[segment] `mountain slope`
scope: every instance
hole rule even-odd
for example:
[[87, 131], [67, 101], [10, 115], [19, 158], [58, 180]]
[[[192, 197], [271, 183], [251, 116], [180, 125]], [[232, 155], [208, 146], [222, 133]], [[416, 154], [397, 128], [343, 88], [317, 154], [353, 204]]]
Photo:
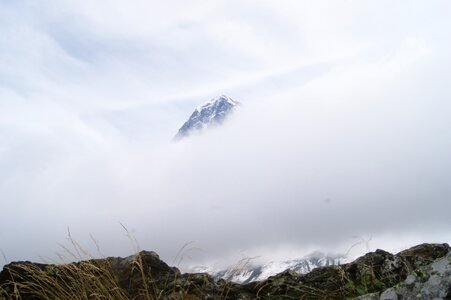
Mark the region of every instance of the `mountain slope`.
[[210, 270], [203, 268], [192, 270], [198, 272], [205, 272], [209, 273], [214, 277], [218, 279], [224, 279], [228, 281], [245, 284], [251, 282], [264, 280], [271, 276], [275, 275], [286, 270], [290, 270], [300, 274], [306, 274], [319, 267], [337, 266], [347, 262], [346, 257], [339, 255], [327, 255], [321, 252], [315, 252], [302, 258], [283, 261], [273, 261], [264, 264], [254, 262], [251, 260], [243, 260], [238, 265], [221, 270]]
[[178, 131], [174, 138], [175, 140], [179, 140], [192, 134], [193, 132], [200, 131], [206, 128], [217, 125], [222, 124], [225, 119], [230, 113], [234, 111], [239, 104], [240, 103], [225, 95], [221, 95], [212, 99], [204, 104], [196, 108], [189, 118], [182, 126]]

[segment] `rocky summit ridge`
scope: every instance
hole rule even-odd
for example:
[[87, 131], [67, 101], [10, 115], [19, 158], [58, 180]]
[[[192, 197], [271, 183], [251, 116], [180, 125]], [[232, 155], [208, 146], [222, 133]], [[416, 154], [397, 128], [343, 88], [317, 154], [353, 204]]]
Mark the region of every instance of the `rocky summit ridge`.
[[195, 132], [199, 132], [204, 129], [209, 127], [218, 125], [222, 124], [228, 115], [234, 111], [236, 107], [240, 105], [240, 103], [236, 101], [225, 95], [223, 95], [213, 98], [204, 104], [197, 107], [186, 122], [182, 126], [178, 131], [173, 140], [179, 140], [192, 134]]
[[62, 265], [15, 262], [6, 265], [0, 273], [0, 299], [180, 299], [348, 299], [371, 300], [382, 299], [386, 300], [405, 299], [451, 299], [451, 250], [448, 244], [422, 244], [394, 254], [381, 250], [368, 253], [352, 262], [344, 264], [317, 268], [306, 274], [301, 274], [288, 270], [266, 279], [245, 284], [234, 283], [222, 279], [218, 280], [206, 273], [192, 273], [182, 274], [176, 267], [171, 267], [161, 260], [155, 252], [143, 251], [125, 258], [115, 258], [95, 259]]

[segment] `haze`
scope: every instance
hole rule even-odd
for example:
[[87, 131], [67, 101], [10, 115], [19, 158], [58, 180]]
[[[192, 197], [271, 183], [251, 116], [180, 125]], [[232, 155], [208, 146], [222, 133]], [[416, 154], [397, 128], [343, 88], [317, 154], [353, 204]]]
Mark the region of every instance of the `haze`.
[[[16, 260], [40, 260], [40, 256], [52, 259], [66, 241], [68, 227], [74, 239], [98, 256], [90, 237], [94, 236], [104, 255], [125, 256], [135, 250], [119, 222], [128, 228], [142, 249], [153, 250], [170, 263], [184, 244], [191, 241], [199, 248], [184, 264], [209, 264], [255, 254], [271, 259], [301, 256], [313, 250], [345, 253], [355, 242], [364, 241], [354, 250], [360, 252], [381, 248], [394, 251], [422, 242], [451, 242], [451, 84], [451, 25], [449, 1], [158, 1], [48, 1], [0, 1], [0, 247], [5, 257], [0, 264]], [[196, 106], [223, 93], [244, 104], [223, 126], [174, 144], [171, 139]]]

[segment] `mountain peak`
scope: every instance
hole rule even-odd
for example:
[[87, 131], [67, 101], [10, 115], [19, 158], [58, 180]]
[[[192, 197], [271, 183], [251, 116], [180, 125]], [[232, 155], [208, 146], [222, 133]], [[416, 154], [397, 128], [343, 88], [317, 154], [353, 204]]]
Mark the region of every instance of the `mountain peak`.
[[222, 124], [224, 120], [240, 103], [236, 101], [225, 95], [221, 95], [213, 98], [201, 105], [196, 108], [189, 118], [183, 125], [179, 130], [174, 139], [179, 140], [184, 137], [188, 136], [194, 132], [213, 126]]
[[201, 111], [212, 106], [218, 105], [222, 103], [228, 103], [232, 105], [233, 106], [237, 106], [235, 105], [240, 104], [238, 102], [223, 94], [223, 95], [218, 96], [213, 98], [201, 105], [196, 108], [196, 111]]

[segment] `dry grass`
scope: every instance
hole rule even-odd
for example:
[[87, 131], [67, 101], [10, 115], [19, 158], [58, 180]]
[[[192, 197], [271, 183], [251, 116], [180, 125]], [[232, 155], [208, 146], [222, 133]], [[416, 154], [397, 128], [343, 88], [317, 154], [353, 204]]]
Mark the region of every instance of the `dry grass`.
[[[113, 271], [112, 261], [108, 259], [101, 253], [97, 241], [91, 237], [102, 259], [96, 259], [77, 242], [72, 237], [70, 230], [68, 230], [68, 239], [70, 247], [59, 244], [63, 252], [57, 254], [61, 263], [49, 262], [43, 258], [45, 264], [25, 263], [16, 263], [8, 269], [9, 281], [0, 286], [0, 299], [34, 299], [77, 300], [107, 299], [128, 300], [157, 300], [162, 298], [162, 289], [157, 287], [149, 272], [145, 267], [141, 255], [135, 255], [129, 272], [135, 274], [134, 280], [138, 281], [139, 288], [133, 292], [133, 296], [128, 293], [120, 283], [117, 272]], [[181, 248], [175, 260], [179, 263], [185, 258], [186, 252], [194, 249], [189, 242]], [[135, 253], [139, 253], [140, 249], [137, 241], [124, 225], [120, 224], [134, 248]]]
[[[120, 287], [117, 276], [113, 272], [109, 261], [105, 259], [96, 259], [78, 243], [73, 239], [68, 229], [68, 239], [72, 248], [61, 245], [63, 252], [58, 254], [58, 256], [62, 262], [58, 264], [39, 264], [25, 263], [15, 264], [8, 270], [11, 280], [2, 287], [0, 287], [0, 296], [4, 299], [69, 299], [73, 300], [92, 299], [113, 299], [124, 300], [133, 299]], [[149, 294], [149, 290], [146, 283], [143, 265], [139, 254], [133, 264], [139, 271], [143, 279], [143, 292], [139, 294], [139, 299], [153, 300], [156, 299]], [[99, 249], [97, 242], [93, 239], [96, 246]], [[75, 263], [70, 263], [73, 261], [80, 261]]]
[[[26, 263], [14, 264], [8, 269], [10, 281], [0, 286], [0, 300], [23, 300], [27, 299], [72, 300], [109, 299], [125, 300], [197, 299], [196, 294], [202, 295], [210, 283], [211, 277], [193, 274], [189, 278], [177, 272], [158, 278], [152, 278], [148, 262], [144, 263], [142, 255], [135, 255], [125, 263], [126, 267], [118, 271], [118, 259], [111, 258], [96, 259], [78, 243], [73, 239], [68, 229], [69, 247], [60, 245], [64, 252], [58, 256], [65, 263], [55, 264], [42, 264]], [[299, 284], [298, 279], [295, 275], [276, 276], [255, 285], [255, 289], [251, 294], [260, 299], [346, 299], [387, 288], [384, 282], [388, 279], [376, 273], [371, 261], [361, 264], [358, 282], [350, 277], [350, 273], [341, 266], [313, 271], [305, 278], [304, 284]], [[216, 299], [232, 299], [236, 294], [235, 283], [223, 280], [212, 284], [218, 289], [213, 292]], [[180, 249], [172, 263], [178, 266], [191, 251], [199, 250], [189, 242]], [[251, 262], [255, 258], [243, 258], [230, 273], [231, 277], [241, 273]], [[137, 254], [141, 252], [138, 243], [125, 226], [121, 224], [134, 248]], [[92, 238], [100, 254], [100, 248], [96, 240]], [[388, 278], [392, 274], [385, 274]]]
[[[10, 273], [14, 287], [13, 291], [5, 296], [11, 299], [20, 299], [25, 296], [28, 298], [43, 299], [127, 299], [131, 298], [120, 288], [116, 279], [107, 266], [99, 266], [90, 262], [82, 262], [77, 264], [67, 264], [56, 267], [51, 265], [43, 268], [32, 264], [23, 264], [15, 265], [14, 269], [10, 270]], [[153, 299], [149, 297], [143, 299]]]

